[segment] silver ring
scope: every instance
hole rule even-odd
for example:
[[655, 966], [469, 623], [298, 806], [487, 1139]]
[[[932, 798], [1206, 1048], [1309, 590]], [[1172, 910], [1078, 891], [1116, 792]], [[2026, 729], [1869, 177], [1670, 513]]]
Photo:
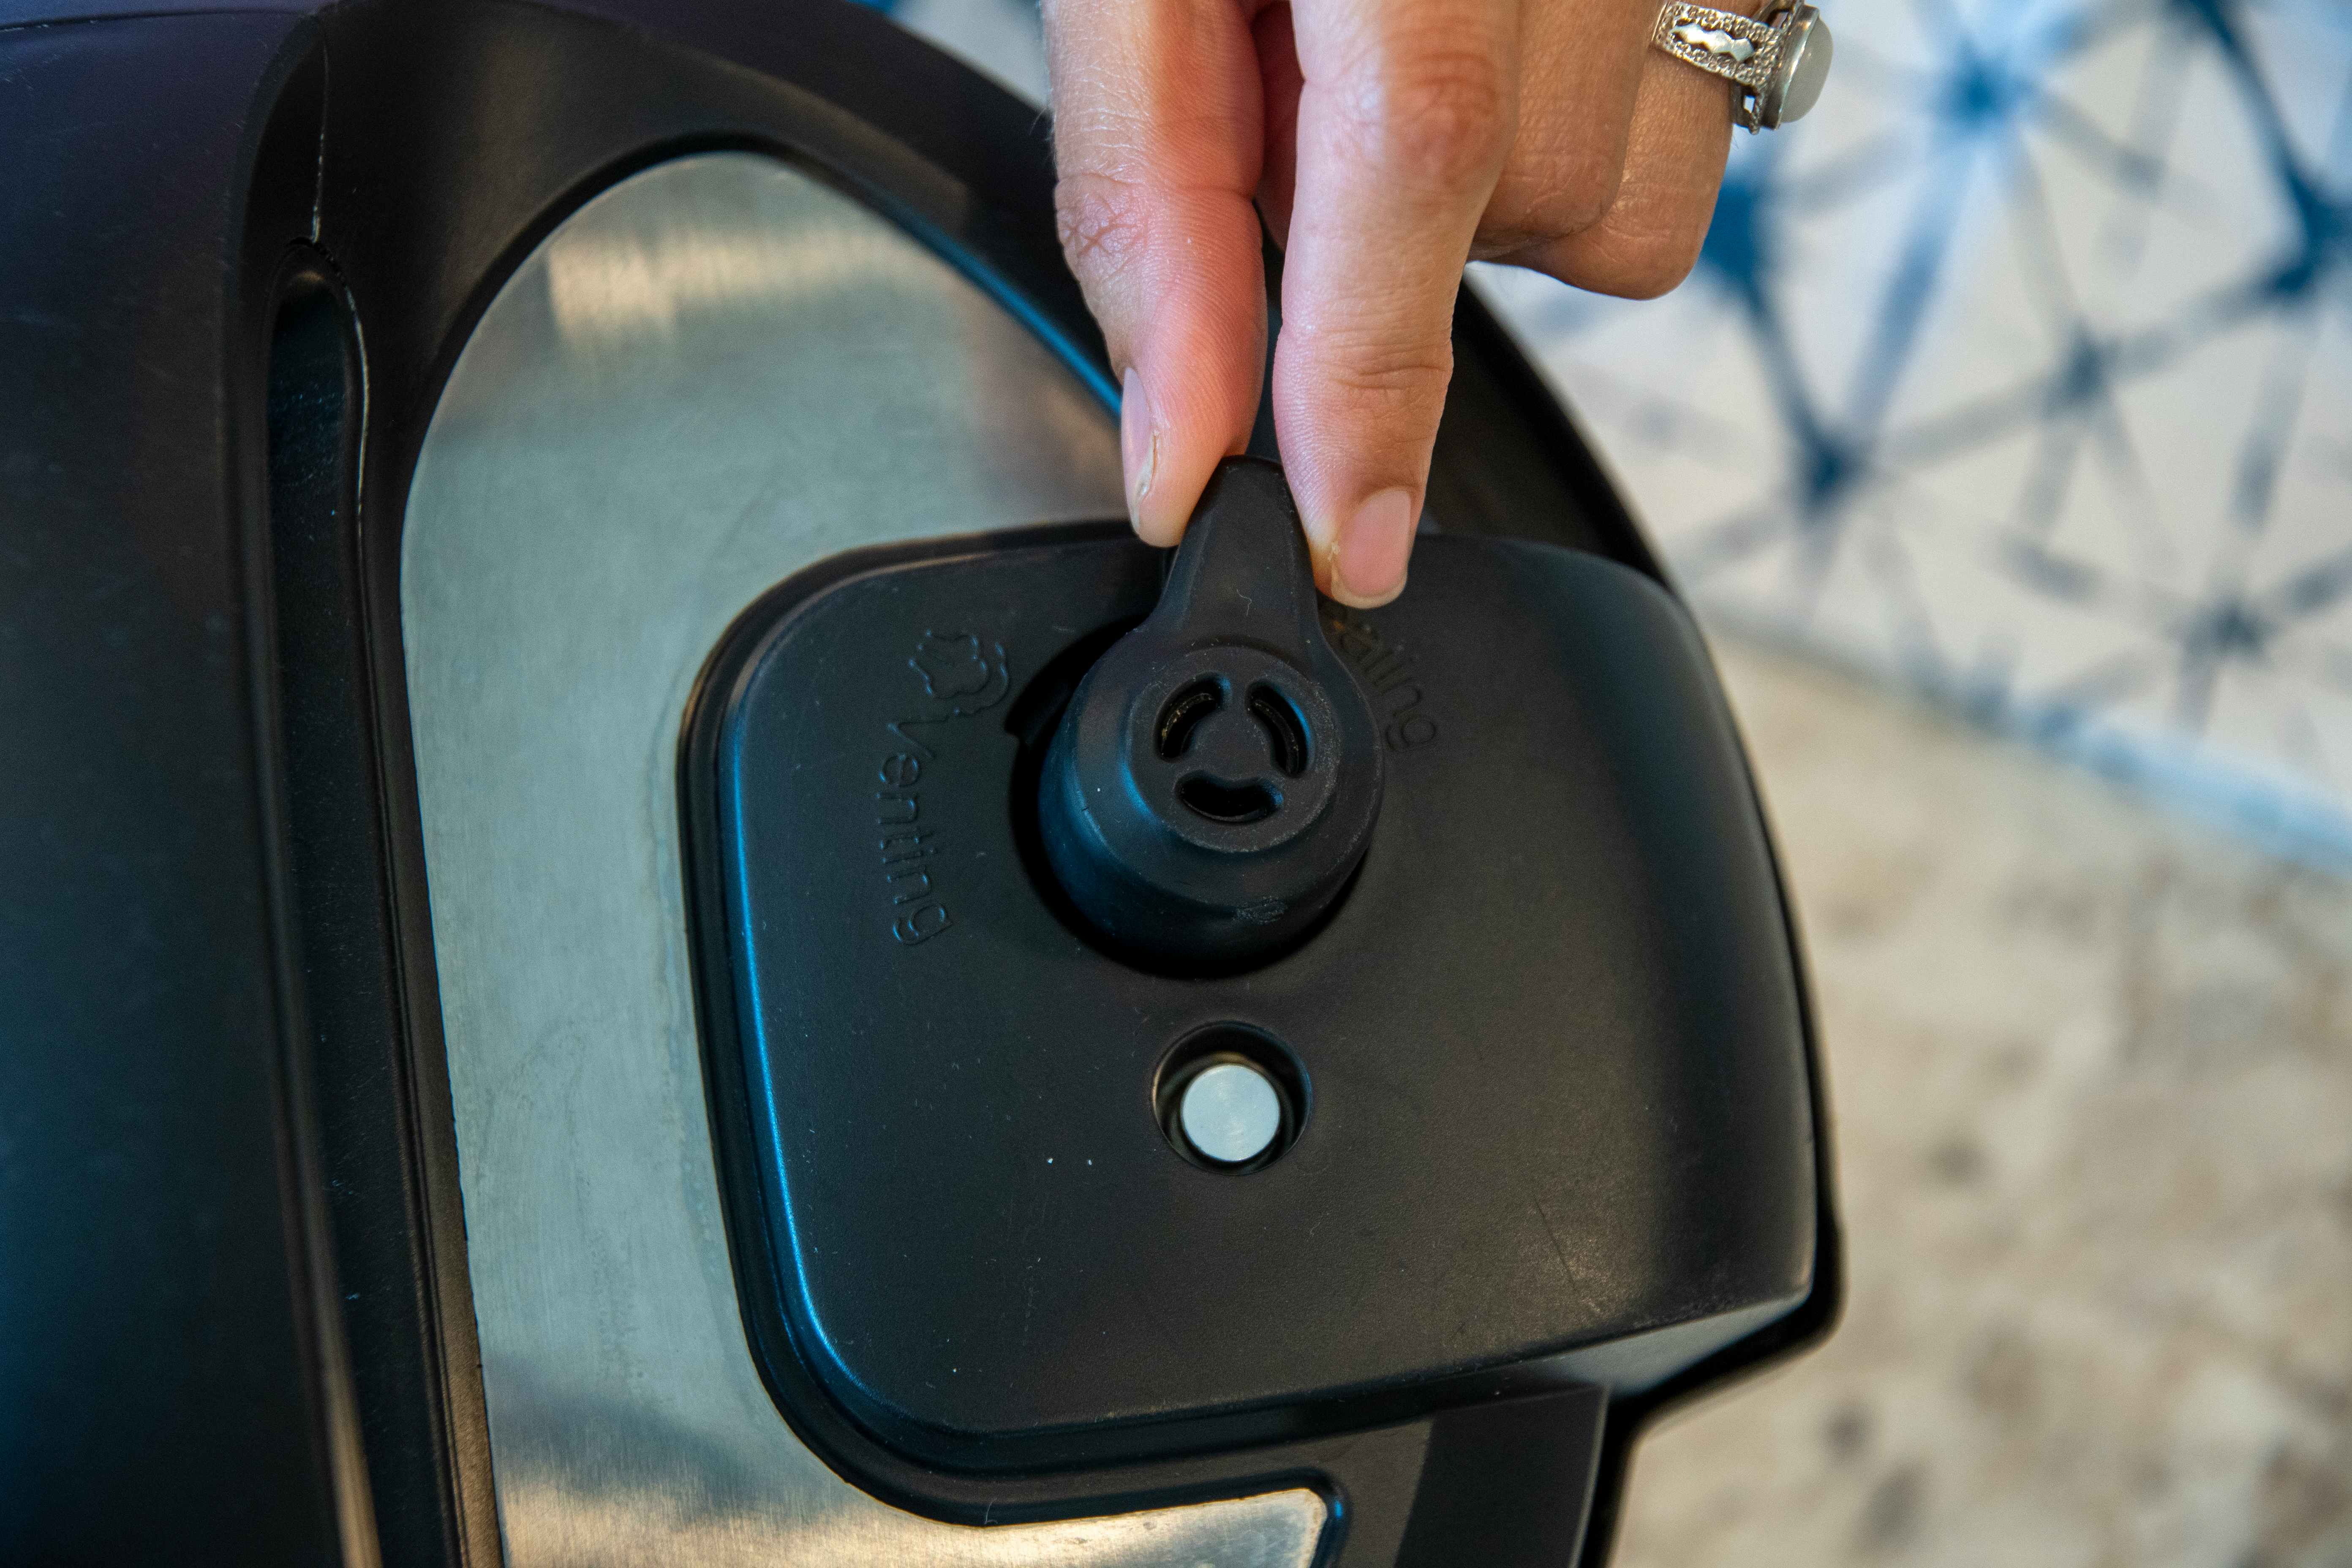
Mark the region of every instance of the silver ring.
[[1732, 81], [1740, 91], [1732, 110], [1735, 121], [1753, 132], [1798, 120], [1812, 108], [1826, 79], [1832, 57], [1832, 41], [1827, 26], [1813, 5], [1780, 3], [1759, 19], [1680, 0], [1668, 0], [1658, 15], [1652, 39], [1654, 46], [1680, 60]]

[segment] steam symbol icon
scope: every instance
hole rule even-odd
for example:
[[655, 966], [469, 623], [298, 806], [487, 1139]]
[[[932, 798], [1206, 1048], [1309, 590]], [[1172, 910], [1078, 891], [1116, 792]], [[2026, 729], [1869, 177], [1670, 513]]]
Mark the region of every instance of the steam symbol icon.
[[970, 715], [988, 709], [1003, 698], [1010, 685], [1003, 645], [984, 642], [975, 634], [927, 632], [908, 662], [922, 679], [928, 695], [949, 704], [953, 715]]

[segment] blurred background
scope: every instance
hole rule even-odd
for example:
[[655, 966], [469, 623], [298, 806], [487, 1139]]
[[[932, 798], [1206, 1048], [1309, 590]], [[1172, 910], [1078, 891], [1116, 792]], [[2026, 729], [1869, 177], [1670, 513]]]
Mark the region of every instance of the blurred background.
[[[1638, 1453], [1618, 1561], [1631, 1568], [1849, 1563], [2352, 1568], [2352, 6], [2330, 0], [1831, 0], [1838, 64], [1818, 110], [1799, 127], [1738, 142], [1699, 271], [1667, 300], [1628, 305], [1485, 266], [1474, 274], [1579, 414], [1709, 624], [1780, 836], [1815, 967], [1852, 1256], [1847, 1318], [1826, 1350], [1673, 1420]], [[1040, 101], [1045, 72], [1032, 0], [904, 0], [897, 17]]]

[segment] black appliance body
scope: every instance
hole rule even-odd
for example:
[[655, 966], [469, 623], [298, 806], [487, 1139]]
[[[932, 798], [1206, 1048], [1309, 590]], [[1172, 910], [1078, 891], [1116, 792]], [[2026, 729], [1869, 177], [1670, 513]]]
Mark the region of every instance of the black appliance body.
[[[1047, 133], [1034, 110], [866, 11], [831, 0], [287, 4], [162, 11], [84, 5], [0, 14], [0, 1223], [7, 1262], [1, 1556], [20, 1562], [1094, 1563], [1601, 1564], [1634, 1441], [1656, 1412], [1815, 1342], [1834, 1322], [1842, 1282], [1826, 1118], [1797, 940], [1739, 746], [1690, 617], [1561, 406], [1466, 289], [1413, 587], [1386, 611], [1310, 610], [1297, 628], [1381, 768], [1377, 810], [1279, 932], [1118, 925], [1076, 884], [1049, 797], [1060, 724], [1125, 632], [1154, 613], [1168, 565], [1118, 527], [1114, 380], [1055, 243]], [[1225, 1162], [1181, 1131], [1187, 1089], [1220, 1065], [1256, 1073], [1282, 1111], [1264, 1152]], [[1282, 719], [1273, 704], [1274, 805], [1218, 795], [1219, 831], [1240, 835], [1318, 776]]]

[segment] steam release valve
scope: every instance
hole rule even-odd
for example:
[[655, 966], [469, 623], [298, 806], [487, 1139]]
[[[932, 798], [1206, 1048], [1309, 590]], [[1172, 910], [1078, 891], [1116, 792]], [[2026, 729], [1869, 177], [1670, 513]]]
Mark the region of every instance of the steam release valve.
[[1040, 836], [1054, 875], [1081, 916], [1117, 945], [1148, 957], [1226, 966], [1272, 955], [1307, 931], [1338, 897], [1364, 855], [1383, 794], [1380, 738], [1366, 697], [1323, 633], [1306, 543], [1281, 468], [1260, 458], [1230, 458], [1211, 477], [1153, 615], [1108, 650], [1076, 689], [1044, 763], [1039, 802]]

